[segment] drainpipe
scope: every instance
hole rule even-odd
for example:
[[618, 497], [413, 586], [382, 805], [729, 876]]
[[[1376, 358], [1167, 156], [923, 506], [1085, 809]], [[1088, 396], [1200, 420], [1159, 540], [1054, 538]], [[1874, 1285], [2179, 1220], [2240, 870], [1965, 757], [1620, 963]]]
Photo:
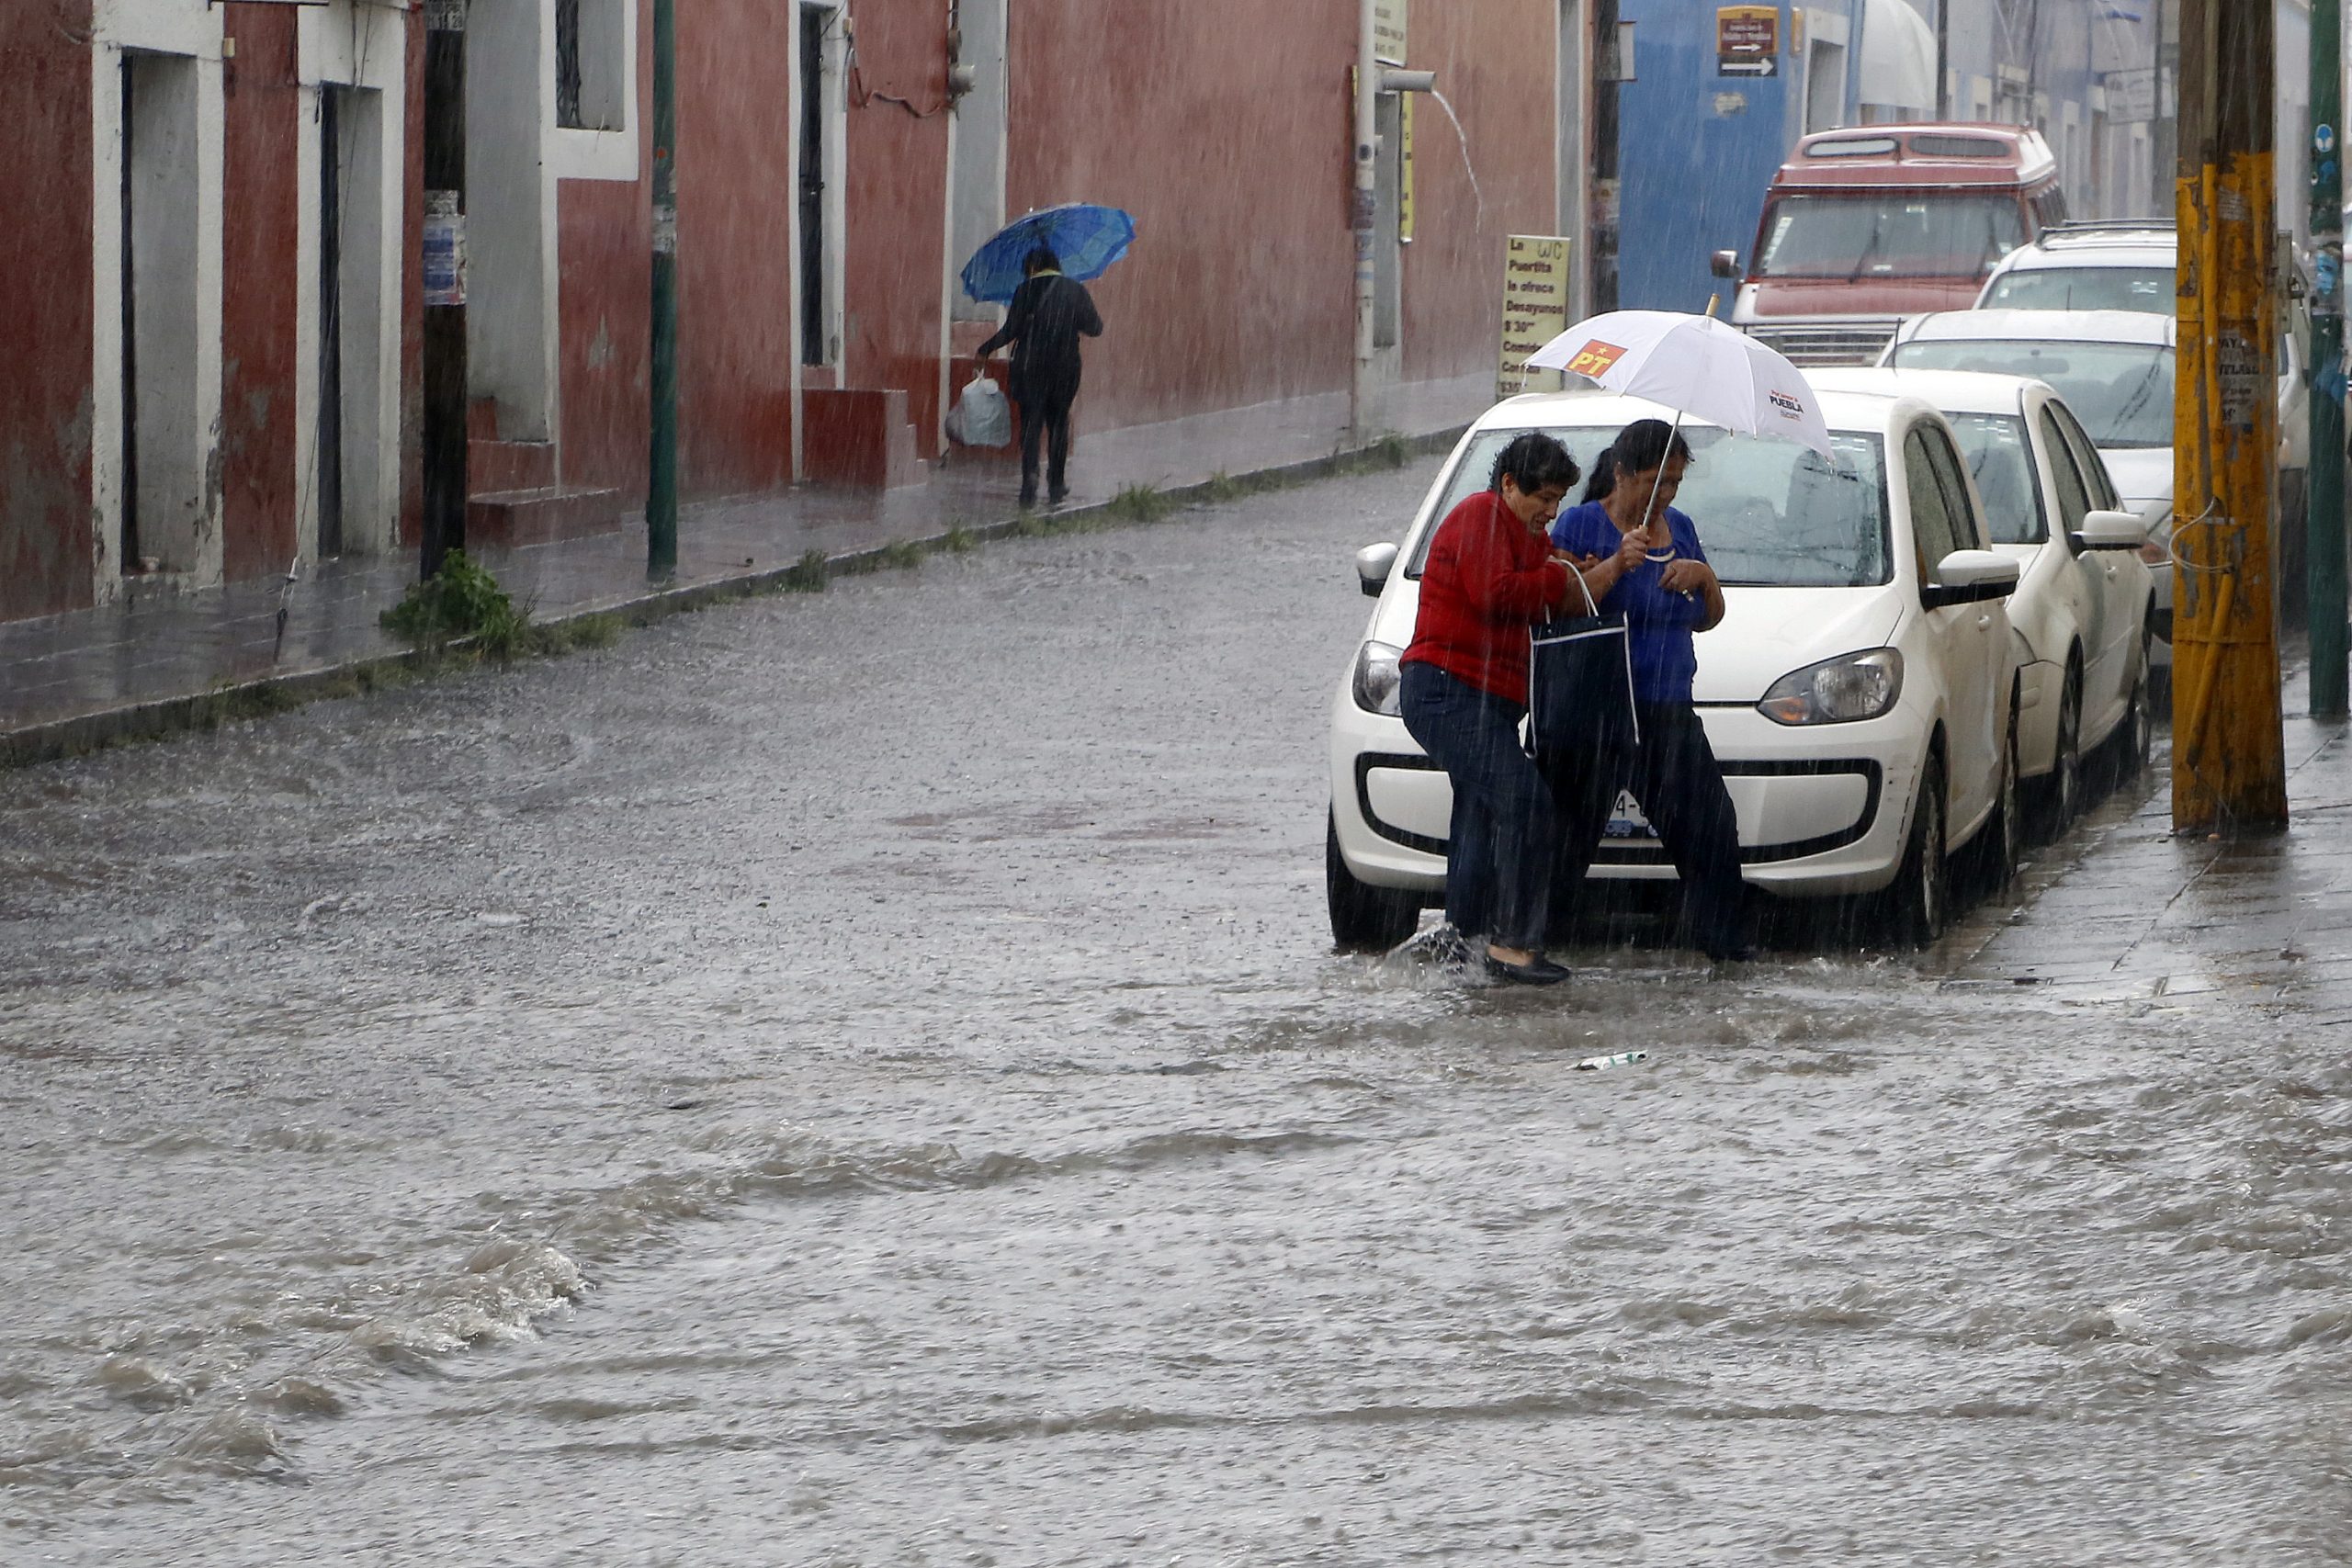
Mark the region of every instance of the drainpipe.
[[1376, 96], [1379, 81], [1374, 33], [1374, 0], [1359, 0], [1357, 65], [1354, 82], [1354, 174], [1351, 214], [1355, 263], [1354, 361], [1351, 392], [1350, 428], [1359, 441], [1366, 438], [1374, 349], [1374, 234], [1376, 202]]

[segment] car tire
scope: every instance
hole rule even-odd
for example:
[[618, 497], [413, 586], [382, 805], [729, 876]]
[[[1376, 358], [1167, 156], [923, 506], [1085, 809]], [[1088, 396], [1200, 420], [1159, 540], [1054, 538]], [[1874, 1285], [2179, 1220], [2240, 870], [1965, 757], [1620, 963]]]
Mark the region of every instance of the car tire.
[[2142, 665], [2132, 690], [2126, 714], [2112, 741], [2115, 776], [2119, 784], [2135, 784], [2147, 773], [2153, 751], [2154, 716], [2148, 668], [2143, 646]]
[[1906, 944], [1924, 947], [1939, 938], [1948, 924], [1951, 913], [1951, 869], [1946, 851], [1947, 830], [1945, 774], [1940, 758], [1931, 752], [1923, 770], [1904, 859], [1889, 895], [1894, 927]]
[[2041, 806], [2041, 836], [2045, 840], [2055, 840], [2067, 829], [2080, 811], [2085, 792], [2081, 745], [2082, 679], [2080, 663], [2071, 659], [2066, 667], [2062, 694], [2052, 767], [2044, 784]]
[[1334, 943], [1340, 951], [1384, 952], [1412, 937], [1419, 924], [1420, 896], [1414, 890], [1380, 887], [1361, 882], [1349, 871], [1340, 848], [1335, 817], [1327, 817], [1326, 870], [1328, 908]]
[[2022, 829], [2017, 692], [2013, 691], [2005, 746], [2004, 766], [1995, 809], [1967, 850], [1972, 888], [1983, 896], [1996, 897], [2006, 892], [2011, 884], [2021, 850]]

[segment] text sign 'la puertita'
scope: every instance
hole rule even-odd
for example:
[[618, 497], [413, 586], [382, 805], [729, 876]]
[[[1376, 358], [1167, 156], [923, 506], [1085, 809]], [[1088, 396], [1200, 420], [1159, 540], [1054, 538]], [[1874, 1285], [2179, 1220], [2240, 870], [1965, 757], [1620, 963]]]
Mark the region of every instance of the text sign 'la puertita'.
[[1558, 370], [1527, 368], [1525, 359], [1566, 328], [1569, 299], [1569, 241], [1565, 237], [1512, 235], [1507, 241], [1501, 340], [1497, 394], [1503, 399], [1527, 391], [1557, 390], [1563, 383]]

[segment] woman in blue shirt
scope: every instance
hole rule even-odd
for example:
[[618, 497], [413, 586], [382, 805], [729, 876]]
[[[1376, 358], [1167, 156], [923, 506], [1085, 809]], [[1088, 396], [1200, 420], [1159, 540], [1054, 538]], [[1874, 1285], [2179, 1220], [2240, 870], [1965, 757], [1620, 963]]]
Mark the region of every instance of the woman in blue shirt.
[[1547, 753], [1539, 759], [1554, 797], [1560, 832], [1552, 884], [1555, 912], [1571, 908], [1621, 788], [1633, 793], [1679, 872], [1684, 891], [1686, 930], [1696, 944], [1717, 961], [1754, 957], [1733, 804], [1692, 702], [1696, 634], [1715, 627], [1724, 614], [1724, 598], [1690, 518], [1670, 506], [1692, 454], [1686, 441], [1663, 420], [1641, 420], [1623, 428], [1595, 469], [1595, 482], [1609, 475], [1608, 490], [1559, 514], [1551, 531], [1555, 547], [1578, 564], [1603, 613], [1623, 612], [1628, 626], [1638, 742], [1623, 748], [1595, 747]]

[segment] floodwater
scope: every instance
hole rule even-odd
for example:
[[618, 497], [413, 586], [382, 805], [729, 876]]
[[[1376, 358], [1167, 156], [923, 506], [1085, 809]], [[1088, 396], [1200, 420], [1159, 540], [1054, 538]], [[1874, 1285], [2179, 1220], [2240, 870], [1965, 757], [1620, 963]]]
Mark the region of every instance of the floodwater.
[[[1023, 544], [673, 621], [604, 649], [0, 778], [0, 1122], [9, 1192], [0, 1229], [0, 1561], [72, 1563], [1102, 1564], [1490, 1562], [2306, 1563], [2352, 1562], [2352, 1133], [2341, 1037], [2291, 1010], [2087, 1008], [1944, 983], [1967, 959], [1792, 952], [1724, 978], [1672, 950], [1589, 951], [1564, 993], [1458, 988], [1329, 952], [1320, 889], [1326, 708], [1365, 614], [1346, 558], [1418, 496], [1427, 465], [1193, 513], [1158, 527]], [[1578, 1058], [1638, 1048], [1640, 1065], [1577, 1073]]]

